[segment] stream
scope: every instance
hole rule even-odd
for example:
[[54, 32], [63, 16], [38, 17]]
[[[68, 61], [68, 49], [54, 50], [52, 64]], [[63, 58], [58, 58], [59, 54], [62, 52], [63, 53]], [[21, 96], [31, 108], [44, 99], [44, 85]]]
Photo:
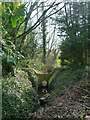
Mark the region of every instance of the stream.
[[[39, 97], [39, 103], [38, 107], [34, 109], [32, 114], [30, 116], [32, 119], [34, 115], [34, 117], [37, 116], [43, 115], [42, 114], [43, 110], [47, 107], [45, 106], [48, 106], [48, 101], [47, 100], [49, 96], [47, 85], [43, 84], [44, 85], [40, 88], [39, 89], [37, 92]], [[30, 72], [28, 70], [24, 69], [22, 69], [28, 73], [30, 81], [33, 82], [33, 80], [31, 80], [32, 76]], [[34, 87], [34, 86], [33, 85], [33, 87]]]
[[45, 86], [39, 90], [38, 93], [39, 97], [39, 101], [40, 105], [34, 110], [34, 112], [36, 115], [37, 116], [43, 115], [42, 114], [43, 110], [48, 106], [48, 101], [47, 101], [49, 94], [46, 86]]

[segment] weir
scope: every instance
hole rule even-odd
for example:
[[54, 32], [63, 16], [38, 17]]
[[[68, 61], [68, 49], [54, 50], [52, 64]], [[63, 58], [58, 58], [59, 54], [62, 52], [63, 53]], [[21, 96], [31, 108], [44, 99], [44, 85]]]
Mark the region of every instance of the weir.
[[[49, 73], [43, 73], [39, 72], [33, 68], [23, 68], [21, 69], [29, 73], [31, 69], [32, 70], [33, 70], [36, 77], [37, 77], [38, 81], [38, 87], [37, 85], [38, 88], [43, 87], [43, 83], [47, 82], [46, 83], [46, 85], [44, 86], [48, 87], [49, 87], [49, 86], [51, 82], [50, 78], [53, 76]], [[32, 82], [33, 82], [33, 81], [32, 80]]]
[[34, 73], [38, 79], [38, 86], [40, 87], [44, 86], [42, 84], [45, 80], [47, 84], [45, 85], [48, 87], [50, 83], [49, 79], [51, 78], [51, 74], [45, 73], [39, 73], [34, 69], [33, 68]]

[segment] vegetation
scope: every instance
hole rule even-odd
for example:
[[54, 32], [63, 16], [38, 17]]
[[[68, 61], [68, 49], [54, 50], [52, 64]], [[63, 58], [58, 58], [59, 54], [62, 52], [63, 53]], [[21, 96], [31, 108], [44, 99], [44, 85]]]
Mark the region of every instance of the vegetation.
[[28, 79], [28, 76], [26, 72], [19, 69], [18, 68], [16, 75], [15, 73], [16, 77], [8, 76], [6, 77], [8, 78], [3, 78], [2, 81], [2, 107], [3, 105], [2, 110], [3, 112], [2, 113], [3, 119], [9, 119], [13, 118], [14, 119], [18, 119], [22, 118], [25, 119], [29, 117], [30, 113], [32, 113], [36, 106], [37, 108], [38, 104], [38, 96], [36, 91], [32, 88], [32, 84], [31, 83]]
[[[88, 13], [87, 9], [87, 5], [85, 5], [82, 3], [70, 3], [69, 6], [68, 11], [66, 6], [65, 8], [65, 15], [62, 16], [62, 18], [59, 18], [58, 16], [57, 21], [59, 25], [62, 21], [62, 24], [64, 24], [60, 29], [59, 27], [60, 34], [63, 30], [66, 34], [66, 38], [62, 41], [61, 45], [60, 49], [61, 47], [61, 52], [60, 59], [62, 60], [61, 63], [63, 65], [72, 66], [70, 67], [74, 66], [73, 67], [85, 64], [87, 60], [87, 37], [88, 33], [87, 28], [88, 26], [86, 21], [87, 19]], [[73, 9], [71, 12], [71, 8]], [[81, 19], [82, 17], [82, 21], [80, 21]], [[78, 8], [80, 9], [77, 9]]]
[[[2, 48], [0, 48], [0, 57], [2, 57], [2, 120], [9, 119], [23, 119], [42, 118], [40, 119], [46, 118], [50, 118], [50, 116], [53, 118], [64, 118], [66, 115], [66, 118], [79, 118], [83, 120], [89, 118], [90, 113], [88, 104], [90, 103], [89, 96], [89, 89], [90, 85], [89, 81], [90, 65], [90, 33], [89, 35], [90, 27], [90, 2], [68, 2], [44, 1], [34, 2], [28, 1], [30, 2], [3, 2], [0, 4], [2, 9], [2, 15], [1, 13], [2, 21], [2, 38], [0, 41]], [[58, 109], [56, 102], [58, 98], [58, 104], [63, 107]], [[76, 107], [79, 105], [79, 108], [75, 109], [73, 104], [78, 104]], [[80, 106], [82, 103], [84, 106], [84, 111]], [[55, 109], [54, 113], [50, 112]], [[61, 102], [65, 100], [65, 103]], [[75, 94], [78, 98], [76, 99]], [[65, 113], [63, 112], [65, 108]], [[77, 95], [77, 91], [79, 91]], [[71, 107], [72, 109], [68, 108]], [[56, 113], [62, 113], [60, 114]]]
[[80, 67], [72, 69], [68, 68], [64, 68], [62, 72], [60, 74], [60, 70], [62, 69], [59, 69], [57, 70], [57, 74], [53, 79], [51, 83], [49, 88], [51, 92], [50, 97], [51, 100], [55, 99], [57, 96], [61, 96], [61, 95], [65, 94], [67, 88], [71, 86], [76, 85], [76, 83], [80, 81], [81, 79], [82, 81], [82, 78], [86, 76], [85, 67], [84, 66], [80, 66]]

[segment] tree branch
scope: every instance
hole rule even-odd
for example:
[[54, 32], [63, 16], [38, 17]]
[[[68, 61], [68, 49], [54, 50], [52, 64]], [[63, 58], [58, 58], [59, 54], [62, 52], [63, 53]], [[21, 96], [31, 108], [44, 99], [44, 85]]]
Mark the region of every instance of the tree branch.
[[[61, 9], [65, 7], [66, 4], [63, 7], [56, 11], [56, 12], [54, 12], [51, 14], [45, 17], [45, 19], [42, 19], [43, 15], [46, 14], [46, 12], [51, 8], [56, 6], [59, 5], [61, 2], [57, 4], [55, 4], [55, 2], [52, 3], [52, 5], [49, 8], [47, 8], [47, 10], [44, 11], [43, 14], [39, 18], [37, 21], [32, 27], [29, 28], [28, 30], [23, 33], [21, 35], [17, 36], [17, 38], [20, 38], [21, 36], [26, 36], [28, 33], [35, 29], [36, 27], [39, 26], [43, 20], [47, 19], [49, 17], [55, 14], [60, 11]], [[55, 4], [55, 5], [54, 4]], [[54, 6], [53, 6], [54, 5]]]

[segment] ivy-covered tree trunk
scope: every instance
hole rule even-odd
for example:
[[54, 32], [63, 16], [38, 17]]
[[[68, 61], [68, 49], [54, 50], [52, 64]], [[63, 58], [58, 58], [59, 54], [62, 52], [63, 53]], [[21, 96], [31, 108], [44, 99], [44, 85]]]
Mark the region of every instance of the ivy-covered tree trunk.
[[[43, 16], [42, 28], [43, 40], [43, 62], [45, 65], [46, 53], [46, 24], [44, 18], [45, 20], [45, 13]], [[42, 10], [44, 13], [44, 2], [42, 2]]]

